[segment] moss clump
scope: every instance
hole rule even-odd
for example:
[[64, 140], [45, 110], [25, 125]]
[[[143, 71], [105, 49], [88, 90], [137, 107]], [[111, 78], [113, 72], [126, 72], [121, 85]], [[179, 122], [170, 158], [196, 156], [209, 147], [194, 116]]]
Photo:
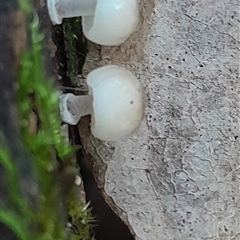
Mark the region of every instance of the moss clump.
[[17, 171], [16, 166], [12, 160], [9, 153], [7, 146], [5, 145], [5, 141], [4, 137], [0, 134], [0, 143], [1, 141], [0, 150], [0, 162], [1, 166], [5, 171], [7, 187], [8, 187], [8, 196], [4, 198], [8, 199], [8, 202], [6, 203], [1, 202], [0, 211], [0, 221], [13, 231], [13, 232], [19, 239], [23, 239], [30, 240], [31, 236], [30, 232], [28, 228], [30, 221], [31, 213], [28, 209], [27, 204], [25, 200], [22, 196], [20, 191], [17, 176]]
[[[34, 13], [32, 17], [33, 9], [27, 0], [19, 1], [21, 8], [25, 13], [27, 17], [32, 19], [30, 23], [27, 27], [29, 38], [28, 46], [23, 52], [19, 74], [19, 78], [17, 95], [17, 99], [19, 118], [19, 128], [22, 140], [25, 148], [30, 154], [33, 161], [33, 166], [38, 185], [38, 192], [36, 209], [30, 208], [21, 193], [16, 172], [16, 167], [9, 154], [7, 147], [1, 144], [0, 154], [0, 162], [5, 171], [9, 190], [8, 190], [12, 207], [0, 207], [0, 221], [12, 229], [18, 239], [27, 240], [51, 240], [76, 239], [87, 240], [91, 239], [89, 235], [89, 224], [90, 218], [87, 206], [80, 202], [77, 196], [73, 197], [72, 194], [64, 196], [64, 193], [68, 194], [72, 191], [63, 192], [61, 184], [74, 177], [76, 170], [72, 164], [73, 161], [67, 161], [71, 156], [73, 149], [65, 140], [60, 131], [61, 122], [59, 117], [58, 100], [59, 93], [53, 88], [53, 81], [45, 78], [43, 67], [42, 49], [41, 45], [43, 37], [39, 32], [39, 21], [38, 16]], [[29, 118], [33, 112], [33, 108], [37, 114], [38, 122], [38, 127], [35, 132], [29, 131]], [[73, 219], [79, 230], [75, 233], [67, 231], [66, 224], [67, 214]], [[59, 172], [59, 165], [65, 165], [65, 169], [75, 169], [66, 175]], [[73, 187], [72, 180], [68, 189]], [[64, 213], [64, 209], [68, 209], [68, 213]]]

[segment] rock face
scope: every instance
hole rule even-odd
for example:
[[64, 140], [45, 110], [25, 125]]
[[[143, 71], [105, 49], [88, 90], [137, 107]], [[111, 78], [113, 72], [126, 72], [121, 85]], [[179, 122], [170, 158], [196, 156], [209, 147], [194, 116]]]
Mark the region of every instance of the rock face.
[[141, 18], [138, 29], [127, 42], [117, 47], [102, 47], [92, 46], [85, 65], [85, 74], [99, 65], [116, 64], [125, 67], [134, 73], [142, 83], [146, 92], [146, 116], [139, 130], [131, 138], [115, 143], [96, 140], [86, 132], [81, 133], [87, 154], [92, 157], [95, 176], [106, 200], [113, 209], [129, 226], [136, 239], [147, 240], [179, 240], [186, 239], [190, 240], [203, 239], [223, 240], [240, 239], [240, 140], [239, 117], [240, 112], [239, 65], [240, 58], [239, 5], [238, 0], [182, 1], [145, 0], [140, 2]]

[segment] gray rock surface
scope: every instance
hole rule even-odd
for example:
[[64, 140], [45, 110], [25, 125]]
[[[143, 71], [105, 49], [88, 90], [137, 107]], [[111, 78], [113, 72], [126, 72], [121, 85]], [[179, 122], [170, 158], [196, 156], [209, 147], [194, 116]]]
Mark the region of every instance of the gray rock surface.
[[239, 86], [240, 38], [239, 28], [240, 24], [239, 1], [235, 0], [204, 1], [188, 0], [181, 1], [145, 0], [140, 2], [141, 18], [138, 29], [127, 42], [117, 47], [98, 47], [93, 45], [85, 65], [85, 74], [99, 65], [118, 64], [132, 71], [139, 79], [145, 88], [147, 105], [146, 116], [140, 128], [132, 137], [120, 142], [103, 142], [88, 136], [89, 133], [81, 132], [87, 154], [92, 156], [95, 174], [99, 186], [109, 204], [130, 227], [137, 239], [148, 240], [180, 240], [187, 239], [240, 240], [240, 127], [240, 90]]

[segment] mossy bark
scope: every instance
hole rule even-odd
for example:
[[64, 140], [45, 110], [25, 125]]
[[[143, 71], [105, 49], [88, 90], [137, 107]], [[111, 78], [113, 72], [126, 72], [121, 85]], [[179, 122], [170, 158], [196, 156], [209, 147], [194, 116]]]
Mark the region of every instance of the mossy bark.
[[[24, 147], [21, 139], [18, 124], [18, 115], [16, 97], [16, 90], [20, 58], [23, 49], [26, 43], [26, 17], [22, 10], [19, 9], [18, 1], [12, 0], [3, 0], [0, 4], [0, 54], [0, 131], [1, 151], [6, 150], [17, 169], [16, 173], [18, 178], [22, 196], [25, 198], [32, 209], [36, 206], [37, 183], [31, 163], [32, 159], [27, 151]], [[5, 208], [12, 208], [12, 204], [9, 191], [8, 180], [6, 169], [5, 170], [1, 164], [0, 168], [1, 182], [0, 194], [1, 198], [1, 206]], [[12, 231], [1, 223], [1, 236], [5, 239], [17, 239], [17, 238]]]

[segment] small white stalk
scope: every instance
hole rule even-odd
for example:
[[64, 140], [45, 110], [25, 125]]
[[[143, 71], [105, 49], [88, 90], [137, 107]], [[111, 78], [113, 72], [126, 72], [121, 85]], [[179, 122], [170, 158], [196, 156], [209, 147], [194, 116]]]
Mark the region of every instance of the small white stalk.
[[68, 123], [72, 125], [76, 125], [82, 116], [88, 115], [93, 113], [92, 104], [92, 97], [88, 95], [75, 96], [75, 95], [71, 93], [66, 93], [68, 94], [62, 94], [60, 97], [60, 113], [64, 122]]
[[97, 0], [48, 0], [48, 4], [49, 14], [53, 24], [61, 24], [64, 17], [65, 18], [69, 18], [81, 16], [93, 16], [95, 13], [95, 9], [97, 4]]

